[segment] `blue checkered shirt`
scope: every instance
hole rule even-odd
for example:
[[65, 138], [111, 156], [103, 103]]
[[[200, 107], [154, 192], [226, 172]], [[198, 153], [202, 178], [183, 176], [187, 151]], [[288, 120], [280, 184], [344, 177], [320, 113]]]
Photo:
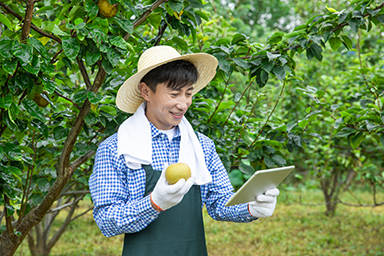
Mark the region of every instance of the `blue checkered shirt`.
[[[108, 237], [120, 234], [137, 232], [142, 230], [146, 227], [159, 216], [159, 212], [154, 209], [151, 205], [149, 195], [144, 197], [145, 187], [145, 171], [143, 168], [139, 169], [132, 169], [128, 168], [123, 155], [117, 156], [117, 133], [115, 133], [100, 144], [96, 154], [94, 168], [89, 181], [90, 192], [95, 206], [93, 212], [94, 218], [102, 233]], [[198, 133], [198, 137], [204, 152], [206, 165], [212, 176], [212, 183], [200, 186], [201, 190], [202, 206], [206, 205], [207, 211], [214, 220], [241, 222], [247, 222], [257, 219], [250, 215], [247, 204], [243, 204], [229, 207], [224, 206], [233, 193], [233, 188], [230, 182], [226, 171], [216, 151], [213, 141], [203, 134]], [[161, 171], [166, 163], [172, 164], [178, 162], [180, 142], [180, 133], [177, 128], [175, 136], [170, 143], [166, 134], [162, 133], [151, 123], [152, 145], [152, 168]]]

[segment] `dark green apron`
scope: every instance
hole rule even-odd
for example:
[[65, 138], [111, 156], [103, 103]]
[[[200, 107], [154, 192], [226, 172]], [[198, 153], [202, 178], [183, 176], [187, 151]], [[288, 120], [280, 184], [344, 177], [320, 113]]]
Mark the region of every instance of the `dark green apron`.
[[[202, 256], [207, 255], [201, 205], [201, 199], [200, 186], [193, 185], [180, 203], [173, 207], [165, 211], [160, 213], [159, 217], [141, 231], [136, 233], [126, 233], [124, 239], [123, 256], [144, 256], [148, 255], [165, 256]], [[152, 192], [162, 172], [153, 170], [151, 165], [142, 165], [146, 173], [146, 179], [145, 196]]]

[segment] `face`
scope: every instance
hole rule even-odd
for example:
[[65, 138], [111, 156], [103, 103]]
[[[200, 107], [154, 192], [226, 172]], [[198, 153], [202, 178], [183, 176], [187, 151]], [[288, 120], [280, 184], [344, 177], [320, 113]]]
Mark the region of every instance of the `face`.
[[158, 84], [156, 88], [156, 92], [154, 92], [144, 83], [140, 83], [140, 88], [141, 94], [147, 104], [146, 107], [146, 115], [149, 121], [155, 125], [159, 129], [163, 130], [167, 130], [172, 128], [180, 123], [184, 115], [192, 103], [192, 93], [193, 87], [192, 85], [183, 87], [179, 90], [175, 90], [167, 87], [164, 83]]

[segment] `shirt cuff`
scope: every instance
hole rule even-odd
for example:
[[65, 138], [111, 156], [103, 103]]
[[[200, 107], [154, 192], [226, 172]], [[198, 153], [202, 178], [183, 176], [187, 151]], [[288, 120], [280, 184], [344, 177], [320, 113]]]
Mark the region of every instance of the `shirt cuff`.
[[147, 196], [142, 199], [144, 200], [141, 200], [141, 204], [143, 204], [138, 207], [141, 209], [143, 209], [142, 214], [151, 218], [152, 219], [158, 218], [159, 212], [153, 208], [151, 204], [150, 195], [147, 195]]
[[246, 204], [241, 204], [240, 207], [239, 211], [242, 217], [243, 216], [248, 220], [254, 220], [258, 219], [258, 218], [251, 215], [249, 209], [249, 203], [244, 203]]

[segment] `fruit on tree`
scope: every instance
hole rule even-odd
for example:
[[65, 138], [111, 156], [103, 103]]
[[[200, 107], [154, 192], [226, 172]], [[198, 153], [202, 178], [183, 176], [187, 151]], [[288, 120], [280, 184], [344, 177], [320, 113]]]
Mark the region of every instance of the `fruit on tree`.
[[169, 184], [171, 185], [177, 183], [178, 180], [183, 178], [184, 179], [186, 180], [191, 177], [191, 170], [189, 166], [187, 164], [183, 163], [176, 163], [168, 166], [165, 172], [165, 176], [168, 183]]
[[100, 14], [105, 17], [108, 18], [114, 17], [116, 15], [118, 8], [117, 9], [117, 4], [112, 4], [107, 0], [98, 0], [97, 6], [98, 4]]

